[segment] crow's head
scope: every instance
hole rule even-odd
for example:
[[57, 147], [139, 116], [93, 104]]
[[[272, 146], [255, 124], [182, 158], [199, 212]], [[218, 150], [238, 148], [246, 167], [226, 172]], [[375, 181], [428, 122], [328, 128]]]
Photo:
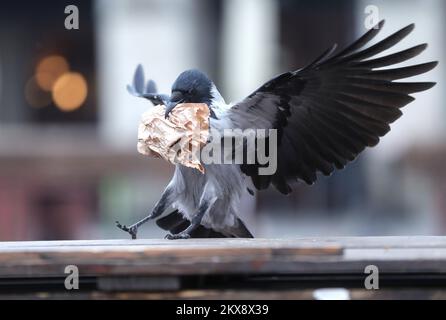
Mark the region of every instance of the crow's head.
[[167, 117], [177, 104], [184, 103], [204, 103], [210, 106], [213, 98], [212, 91], [214, 86], [212, 81], [203, 73], [197, 70], [187, 70], [179, 75], [172, 87], [170, 99], [166, 107], [165, 117]]

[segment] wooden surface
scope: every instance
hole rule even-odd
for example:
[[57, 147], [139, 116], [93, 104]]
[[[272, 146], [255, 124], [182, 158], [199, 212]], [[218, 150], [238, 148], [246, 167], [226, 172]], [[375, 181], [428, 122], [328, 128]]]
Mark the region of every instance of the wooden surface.
[[[250, 295], [260, 298], [309, 298], [314, 289], [328, 287], [342, 287], [351, 289], [351, 297], [387, 297], [393, 294], [413, 296], [424, 293], [424, 297], [445, 297], [446, 281], [446, 237], [354, 237], [348, 238], [299, 238], [286, 240], [272, 239], [241, 239], [139, 240], [58, 241], [52, 242], [0, 242], [0, 297], [32, 297], [39, 298], [72, 296], [94, 298], [157, 298], [245, 298]], [[76, 265], [79, 269], [81, 291], [68, 293], [63, 286], [64, 272], [66, 265]], [[361, 287], [365, 278], [364, 269], [368, 265], [374, 265], [379, 268], [382, 290], [365, 290]]]

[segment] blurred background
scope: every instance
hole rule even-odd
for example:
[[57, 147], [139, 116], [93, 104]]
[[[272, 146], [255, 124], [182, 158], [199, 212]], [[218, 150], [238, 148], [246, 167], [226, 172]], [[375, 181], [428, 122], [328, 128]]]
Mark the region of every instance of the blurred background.
[[[395, 0], [391, 1], [317, 0], [107, 0], [75, 1], [53, 0], [27, 1], [17, 0], [0, 2], [0, 240], [32, 240], [126, 238], [126, 234], [115, 228], [114, 220], [129, 224], [148, 214], [171, 177], [174, 167], [160, 160], [146, 158], [136, 152], [137, 127], [141, 113], [151, 106], [149, 102], [129, 96], [125, 87], [131, 81], [136, 64], [142, 63], [148, 76], [156, 81], [161, 92], [170, 92], [170, 85], [184, 69], [198, 68], [208, 73], [228, 102], [241, 99], [276, 74], [302, 67], [335, 42], [343, 47], [366, 31], [365, 22], [370, 13], [366, 8], [373, 4], [378, 10], [379, 18], [387, 20], [378, 40], [411, 23], [416, 22], [416, 30], [392, 51], [426, 42], [430, 44], [426, 52], [412, 61], [416, 63], [439, 60], [441, 65], [426, 75], [417, 77], [417, 81], [437, 81], [437, 87], [416, 95], [417, 100], [404, 109], [405, 115], [392, 126], [392, 130], [377, 147], [367, 150], [351, 165], [329, 178], [321, 177], [315, 186], [296, 185], [294, 193], [286, 197], [271, 189], [243, 200], [241, 214], [257, 237], [336, 236], [361, 235], [446, 235], [446, 149], [445, 64], [442, 59], [446, 52], [446, 3], [441, 0]], [[79, 30], [67, 30], [64, 26], [66, 5], [76, 5], [79, 10]], [[150, 222], [140, 230], [140, 237], [161, 238], [165, 233]]]

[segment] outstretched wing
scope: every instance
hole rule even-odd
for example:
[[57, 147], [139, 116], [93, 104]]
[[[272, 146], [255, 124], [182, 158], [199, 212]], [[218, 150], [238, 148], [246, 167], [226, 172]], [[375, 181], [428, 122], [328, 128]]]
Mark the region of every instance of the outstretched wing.
[[244, 173], [252, 178], [254, 185], [259, 189], [266, 189], [271, 183], [281, 192], [286, 194], [292, 191], [288, 182], [298, 179], [310, 184], [316, 181], [318, 172], [329, 176], [335, 168], [340, 169], [355, 158], [367, 146], [375, 146], [390, 129], [389, 125], [402, 115], [400, 109], [415, 99], [408, 94], [429, 89], [436, 84], [431, 82], [399, 82], [395, 81], [424, 73], [436, 67], [437, 61], [406, 67], [375, 70], [403, 62], [420, 54], [428, 45], [423, 44], [392, 54], [377, 58], [373, 57], [398, 43], [414, 29], [413, 23], [367, 49], [359, 50], [377, 35], [385, 21], [381, 21], [378, 25], [341, 52], [334, 54], [335, 46], [325, 52], [311, 64], [302, 69], [282, 74], [266, 83], [245, 99], [231, 108], [227, 114], [233, 128], [278, 128], [277, 172], [270, 176], [262, 176], [258, 174], [258, 165], [242, 164], [241, 168]]
[[129, 93], [135, 96], [145, 98], [149, 100], [156, 105], [160, 104], [164, 104], [168, 101], [169, 97], [166, 95], [157, 93], [157, 88], [156, 84], [153, 80], [149, 79], [146, 84], [145, 77], [143, 68], [141, 64], [139, 64], [136, 69], [134, 75], [132, 84], [126, 86]]

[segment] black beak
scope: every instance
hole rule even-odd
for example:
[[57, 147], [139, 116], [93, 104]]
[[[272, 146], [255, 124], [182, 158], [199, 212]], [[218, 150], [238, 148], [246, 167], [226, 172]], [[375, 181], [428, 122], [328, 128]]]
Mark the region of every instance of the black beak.
[[173, 101], [169, 101], [166, 105], [165, 114], [165, 118], [167, 119], [172, 110], [176, 107], [179, 102]]

